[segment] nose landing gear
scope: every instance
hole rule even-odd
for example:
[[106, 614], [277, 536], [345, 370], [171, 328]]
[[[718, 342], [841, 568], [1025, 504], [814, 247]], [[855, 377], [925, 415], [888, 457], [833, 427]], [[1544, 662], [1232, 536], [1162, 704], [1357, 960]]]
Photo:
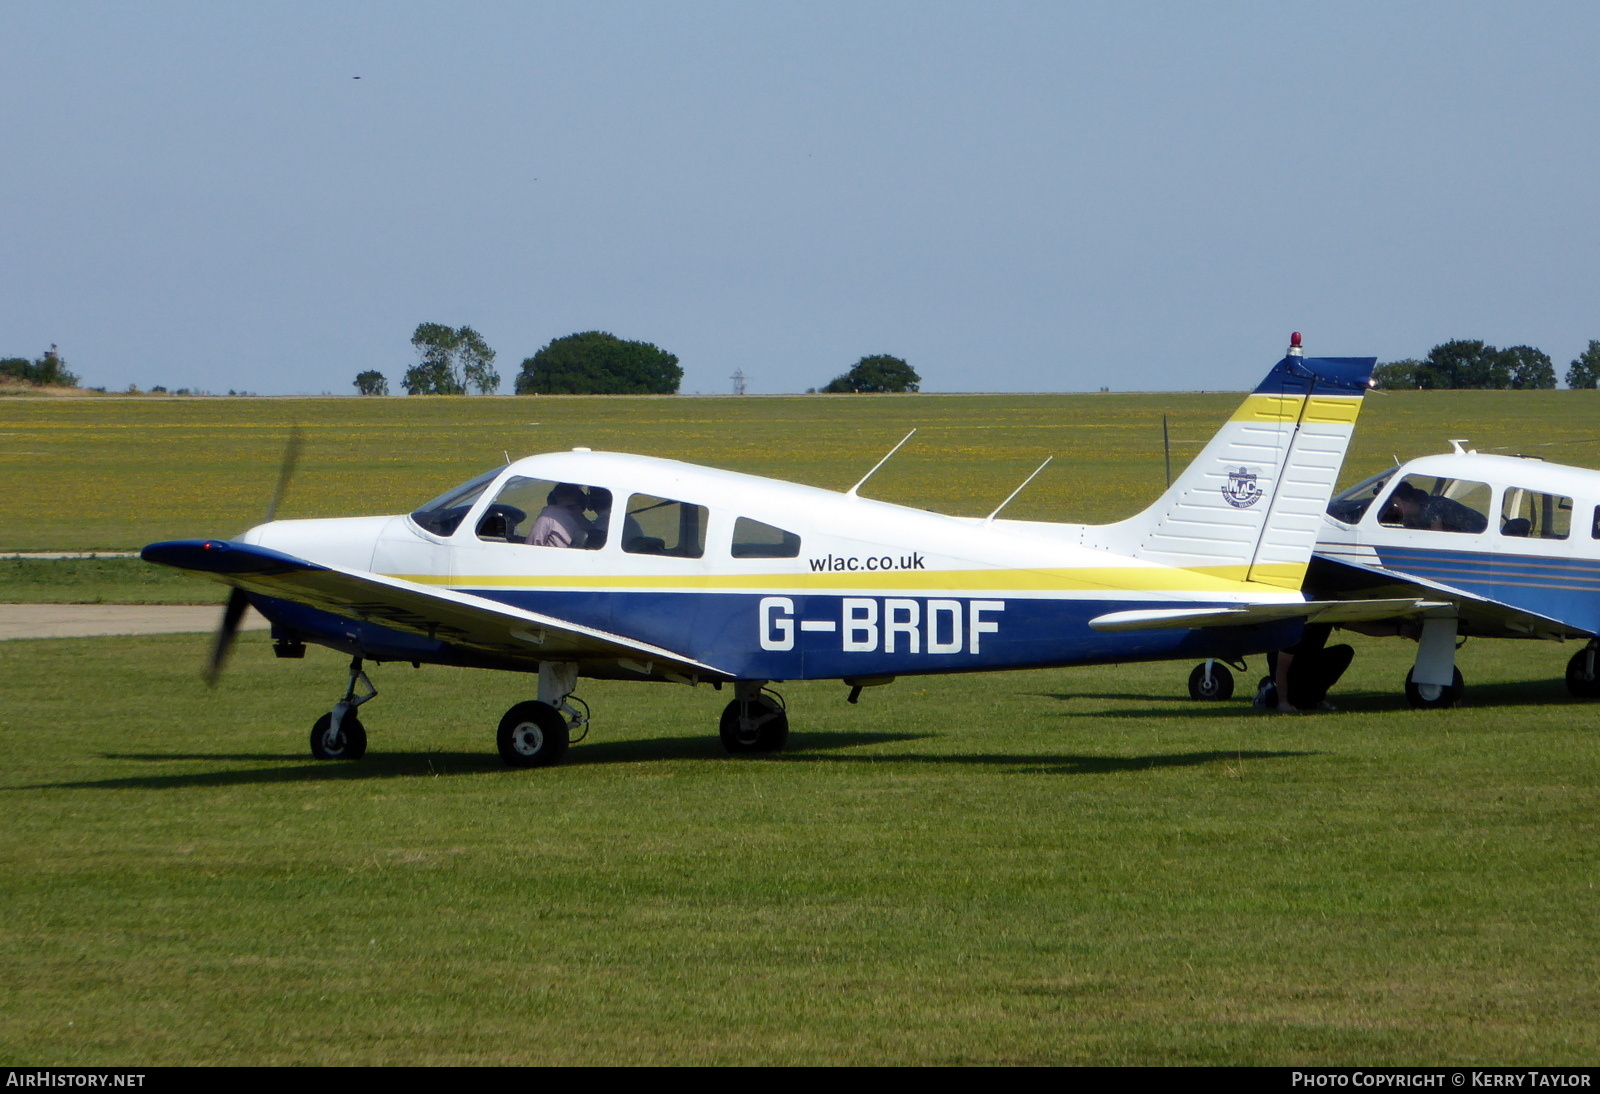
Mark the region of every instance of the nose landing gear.
[[[313, 726], [310, 736], [311, 755], [320, 760], [355, 760], [363, 758], [367, 745], [365, 728], [355, 713], [355, 709], [377, 695], [377, 691], [364, 672], [362, 658], [354, 657], [349, 668], [349, 683], [344, 696], [329, 713], [322, 715]], [[358, 683], [365, 689], [365, 694], [357, 695]]]

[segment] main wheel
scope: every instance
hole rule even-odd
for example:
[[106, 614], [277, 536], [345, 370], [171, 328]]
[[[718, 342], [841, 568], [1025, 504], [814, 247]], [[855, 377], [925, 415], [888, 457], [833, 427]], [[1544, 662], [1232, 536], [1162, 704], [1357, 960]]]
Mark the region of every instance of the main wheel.
[[1573, 697], [1588, 699], [1600, 697], [1600, 651], [1579, 650], [1569, 661], [1566, 670], [1566, 681], [1569, 692]]
[[1191, 699], [1199, 701], [1220, 701], [1230, 699], [1234, 690], [1234, 678], [1229, 669], [1220, 662], [1212, 662], [1209, 683], [1206, 678], [1206, 663], [1196, 665], [1189, 676], [1188, 687]]
[[569, 727], [565, 716], [553, 706], [540, 701], [525, 701], [510, 708], [500, 721], [497, 736], [498, 750], [505, 763], [513, 767], [551, 766], [559, 763], [566, 753], [569, 743]]
[[353, 711], [348, 711], [342, 719], [337, 735], [330, 740], [328, 734], [332, 721], [332, 712], [322, 715], [313, 726], [310, 736], [310, 746], [313, 757], [320, 760], [357, 760], [364, 756], [367, 745], [367, 736], [363, 725]]
[[1412, 672], [1408, 672], [1405, 684], [1405, 692], [1408, 703], [1415, 709], [1445, 709], [1455, 706], [1460, 700], [1464, 691], [1464, 681], [1459, 669], [1454, 669], [1452, 683], [1448, 688], [1435, 685], [1421, 685], [1413, 682]]
[[781, 705], [769, 695], [761, 694], [745, 703], [735, 698], [725, 708], [720, 718], [719, 734], [725, 749], [731, 754], [763, 753], [780, 751], [785, 745], [788, 734], [787, 714]]

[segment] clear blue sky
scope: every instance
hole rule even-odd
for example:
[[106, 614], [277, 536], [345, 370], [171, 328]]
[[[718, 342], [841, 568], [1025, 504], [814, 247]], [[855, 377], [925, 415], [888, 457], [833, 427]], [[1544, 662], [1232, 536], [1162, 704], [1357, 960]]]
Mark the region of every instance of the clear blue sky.
[[723, 392], [741, 367], [753, 392], [804, 391], [872, 352], [906, 356], [934, 391], [1242, 388], [1256, 380], [1298, 328], [1312, 353], [1404, 358], [1452, 336], [1540, 346], [1564, 369], [1600, 327], [1600, 4], [560, 4], [2, 4], [0, 13], [0, 355], [35, 355], [53, 341], [89, 384], [348, 393], [355, 372], [376, 367], [395, 381], [413, 359], [408, 335], [420, 320], [475, 325], [497, 350], [507, 390], [520, 361], [553, 337], [591, 328], [657, 343], [682, 358], [686, 391]]

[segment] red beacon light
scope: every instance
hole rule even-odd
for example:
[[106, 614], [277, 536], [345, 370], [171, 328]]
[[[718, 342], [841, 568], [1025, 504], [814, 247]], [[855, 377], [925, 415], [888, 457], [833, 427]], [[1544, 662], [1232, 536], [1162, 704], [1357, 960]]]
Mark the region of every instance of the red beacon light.
[[1291, 333], [1290, 345], [1287, 353], [1292, 356], [1302, 356], [1302, 336], [1300, 332], [1296, 331]]

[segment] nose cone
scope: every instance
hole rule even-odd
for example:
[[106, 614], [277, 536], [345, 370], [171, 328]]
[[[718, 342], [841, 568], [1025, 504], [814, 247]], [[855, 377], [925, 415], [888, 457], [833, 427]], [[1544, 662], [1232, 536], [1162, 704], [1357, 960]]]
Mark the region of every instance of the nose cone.
[[239, 542], [260, 546], [311, 562], [347, 570], [369, 571], [379, 535], [393, 517], [370, 517], [275, 521], [257, 526], [234, 538]]

